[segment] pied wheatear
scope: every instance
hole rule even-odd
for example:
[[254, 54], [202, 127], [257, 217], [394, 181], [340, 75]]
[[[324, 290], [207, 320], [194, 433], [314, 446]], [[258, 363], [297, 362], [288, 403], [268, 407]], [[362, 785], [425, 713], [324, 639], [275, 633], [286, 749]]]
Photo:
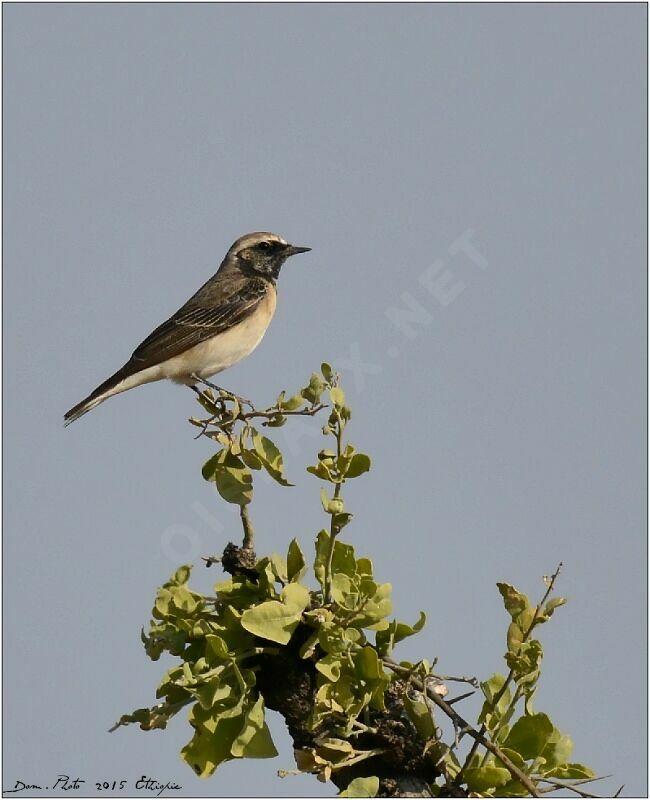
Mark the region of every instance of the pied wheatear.
[[282, 266], [288, 257], [312, 249], [292, 245], [276, 234], [263, 232], [245, 234], [232, 245], [216, 273], [174, 314], [151, 333], [136, 349], [128, 362], [84, 399], [63, 415], [66, 426], [110, 397], [145, 383], [166, 379], [193, 387], [233, 365], [251, 353], [261, 341], [274, 314], [276, 306], [276, 283]]

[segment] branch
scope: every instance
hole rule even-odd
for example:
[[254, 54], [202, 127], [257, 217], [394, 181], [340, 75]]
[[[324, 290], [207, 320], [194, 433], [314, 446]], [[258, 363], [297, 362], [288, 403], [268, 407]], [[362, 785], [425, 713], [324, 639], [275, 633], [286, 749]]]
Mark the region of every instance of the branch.
[[[332, 561], [336, 537], [339, 531], [336, 527], [335, 522], [335, 515], [332, 513], [330, 524], [330, 534], [329, 545], [325, 567], [323, 601], [325, 605], [331, 603], [331, 577]], [[337, 422], [335, 430], [337, 462], [342, 453], [343, 422], [337, 408], [333, 411], [336, 414]], [[335, 484], [333, 499], [339, 499], [342, 485], [341, 480]]]
[[[252, 419], [259, 418], [271, 420], [281, 416], [314, 416], [328, 405], [319, 403], [306, 408], [295, 410], [284, 410], [276, 406], [263, 410], [255, 409], [249, 401], [244, 401], [251, 406], [251, 411], [245, 412], [242, 409], [241, 399], [234, 395], [222, 394], [215, 399], [205, 391], [199, 394], [199, 402], [203, 400], [215, 409], [215, 413], [207, 420], [190, 419], [193, 425], [203, 428], [196, 438], [206, 434], [210, 425], [223, 429], [232, 427], [238, 421], [246, 423]], [[225, 404], [227, 400], [234, 401], [234, 408], [229, 410]]]
[[529, 776], [516, 766], [501, 749], [473, 727], [453, 709], [451, 705], [445, 701], [432, 690], [425, 686], [421, 680], [413, 675], [411, 670], [398, 664], [391, 659], [383, 659], [383, 663], [390, 669], [398, 674], [408, 675], [412, 683], [420, 692], [425, 693], [452, 721], [456, 725], [474, 739], [476, 743], [482, 745], [496, 757], [510, 773], [512, 777], [523, 785], [532, 797], [541, 797], [539, 790]]
[[256, 410], [249, 412], [241, 413], [235, 418], [244, 421], [255, 418], [261, 418], [272, 419], [278, 416], [313, 416], [323, 409], [329, 407], [325, 404], [318, 404], [308, 408], [290, 411], [290, 410], [271, 409], [263, 411]]
[[[561, 561], [549, 580], [547, 589], [540, 602], [536, 607], [534, 615], [528, 628], [523, 634], [522, 642], [526, 642], [530, 634], [536, 625], [539, 615], [541, 609], [551, 593], [563, 566]], [[491, 702], [492, 708], [496, 708], [498, 703], [505, 693], [513, 679], [514, 674], [514, 670], [510, 669], [505, 681], [498, 692], [496, 693]], [[461, 775], [468, 766], [475, 754], [479, 746], [479, 742], [476, 738], [468, 753], [464, 763], [461, 769]], [[481, 735], [484, 735], [486, 731], [486, 725], [482, 724], [480, 730]]]
[[242, 505], [240, 508], [240, 515], [244, 531], [243, 549], [254, 550], [254, 530], [250, 518], [247, 505]]

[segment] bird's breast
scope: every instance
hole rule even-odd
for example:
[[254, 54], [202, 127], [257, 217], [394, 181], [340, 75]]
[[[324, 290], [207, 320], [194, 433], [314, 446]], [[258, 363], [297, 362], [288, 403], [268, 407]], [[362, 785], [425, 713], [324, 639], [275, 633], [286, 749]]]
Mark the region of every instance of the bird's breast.
[[204, 341], [161, 365], [165, 377], [181, 383], [193, 383], [192, 374], [206, 379], [232, 366], [247, 356], [255, 349], [262, 339], [274, 314], [276, 306], [276, 289], [271, 285], [265, 296], [245, 319], [223, 332]]

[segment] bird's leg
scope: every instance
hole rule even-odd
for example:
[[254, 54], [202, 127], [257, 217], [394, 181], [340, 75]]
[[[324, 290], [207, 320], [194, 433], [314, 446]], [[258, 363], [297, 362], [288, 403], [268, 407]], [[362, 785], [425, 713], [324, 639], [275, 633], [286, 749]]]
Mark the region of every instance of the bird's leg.
[[[208, 419], [203, 421], [201, 430], [195, 438], [195, 440], [206, 434], [206, 432], [210, 424], [214, 422], [218, 418], [219, 414], [214, 414]], [[192, 390], [200, 397], [202, 394], [201, 390], [194, 384], [187, 384], [190, 389]], [[222, 409], [225, 409], [225, 404], [221, 402]]]
[[[230, 391], [194, 374], [193, 373], [190, 377], [200, 383], [218, 392], [221, 392], [239, 401], [240, 404], [245, 404], [253, 408], [252, 402]], [[194, 385], [191, 387], [198, 393], [200, 393], [196, 386]]]

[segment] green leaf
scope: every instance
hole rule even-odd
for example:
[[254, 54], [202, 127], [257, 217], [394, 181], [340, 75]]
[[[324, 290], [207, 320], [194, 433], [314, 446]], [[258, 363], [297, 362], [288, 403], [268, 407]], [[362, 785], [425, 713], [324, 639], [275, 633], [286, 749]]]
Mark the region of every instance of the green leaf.
[[497, 586], [502, 596], [506, 610], [514, 620], [522, 611], [530, 606], [527, 596], [520, 592], [513, 586], [507, 583], [499, 582]]
[[226, 451], [224, 450], [220, 450], [208, 459], [204, 464], [202, 468], [202, 476], [207, 481], [214, 481], [215, 471], [223, 465]]
[[256, 454], [255, 452], [243, 448], [240, 457], [247, 467], [254, 470], [261, 470], [263, 465], [262, 462]]
[[435, 736], [436, 728], [434, 720], [429, 706], [420, 693], [416, 697], [412, 697], [406, 692], [403, 697], [404, 706], [410, 719], [413, 723], [421, 738], [427, 741]]
[[284, 558], [282, 558], [278, 553], [274, 553], [269, 557], [269, 561], [274, 578], [280, 583], [285, 584], [289, 582], [287, 564]]
[[[526, 773], [527, 770], [527, 766], [525, 761], [521, 755], [517, 752], [506, 747], [501, 747], [501, 751], [507, 756], [508, 756], [515, 766], [519, 768]], [[492, 759], [490, 763], [495, 763]], [[493, 759], [492, 755], [490, 758]]]
[[398, 642], [421, 631], [426, 623], [426, 616], [424, 612], [421, 612], [418, 620], [412, 627], [405, 623], [393, 620], [385, 630], [377, 632], [376, 637], [376, 644], [377, 648], [382, 655], [389, 654]]
[[312, 404], [316, 404], [320, 399], [322, 393], [326, 387], [326, 385], [322, 377], [316, 373], [312, 373], [309, 384], [301, 391], [301, 395]]
[[306, 563], [304, 555], [296, 538], [290, 542], [287, 555], [287, 574], [290, 582], [299, 581], [304, 575], [307, 569]]
[[349, 643], [342, 639], [340, 627], [336, 626], [330, 622], [320, 626], [318, 630], [318, 637], [319, 645], [325, 653], [337, 655], [342, 653], [349, 648]]
[[277, 404], [284, 410], [289, 411], [293, 411], [297, 410], [304, 405], [304, 399], [301, 394], [296, 394], [288, 399], [282, 399], [281, 403]]
[[538, 678], [540, 665], [543, 655], [543, 650], [539, 640], [533, 639], [522, 643], [516, 654], [509, 652], [505, 653], [505, 660], [508, 665], [513, 671], [515, 679], [518, 685], [528, 694], [532, 692]]
[[202, 468], [203, 477], [207, 480], [214, 481], [221, 496], [228, 502], [242, 506], [250, 502], [252, 498], [252, 475], [241, 459], [226, 450], [221, 450], [209, 459]]
[[329, 392], [332, 403], [338, 408], [342, 407], [345, 403], [345, 395], [343, 391], [340, 387], [332, 387]]
[[511, 780], [508, 783], [499, 789], [499, 796], [506, 797], [528, 797], [530, 796], [527, 788], [522, 785], [519, 781]]
[[351, 580], [344, 573], [333, 573], [331, 580], [331, 593], [333, 601], [338, 605], [348, 610], [355, 610], [359, 597], [358, 593], [353, 591]]
[[464, 779], [469, 790], [473, 792], [483, 792], [490, 789], [504, 786], [510, 779], [510, 774], [508, 770], [502, 767], [490, 766], [483, 766], [485, 767], [471, 768], [464, 771]]
[[332, 737], [319, 737], [317, 741], [317, 746], [315, 750], [316, 755], [327, 761], [338, 762], [354, 755], [355, 751], [354, 747], [350, 741]]
[[530, 633], [532, 629], [531, 627], [534, 619], [536, 624], [545, 620], [536, 615], [536, 608], [527, 605], [515, 618], [516, 622], [522, 631]]
[[573, 743], [570, 736], [561, 734], [562, 733], [555, 727], [544, 749], [541, 754], [545, 761], [545, 767], [540, 770], [545, 774], [550, 769], [567, 762], [573, 750]]
[[511, 622], [508, 628], [507, 637], [507, 647], [509, 652], [514, 653], [518, 652], [523, 642], [524, 635], [520, 627], [515, 622]]
[[223, 470], [218, 471], [215, 475], [216, 486], [219, 493], [227, 502], [242, 506], [248, 504], [252, 499], [252, 477], [249, 471], [245, 468], [233, 467], [227, 467]]
[[595, 773], [588, 767], [579, 763], [568, 763], [557, 767], [549, 773], [547, 773], [549, 776], [565, 780], [574, 780], [595, 778]]
[[226, 643], [223, 638], [217, 635], [211, 634], [205, 637], [206, 649], [206, 657], [214, 656], [219, 660], [227, 660], [230, 656], [230, 652]]
[[361, 798], [372, 797], [376, 797], [379, 787], [379, 778], [374, 776], [369, 777], [357, 778], [353, 779], [345, 790], [338, 795], [341, 797]]
[[336, 513], [333, 515], [332, 522], [333, 528], [336, 535], [351, 521], [354, 515], [348, 512], [343, 512], [341, 513]]
[[255, 429], [251, 427], [251, 436], [255, 452], [268, 473], [272, 477], [281, 485], [286, 486], [293, 486], [288, 481], [284, 475], [283, 458], [281, 453], [273, 441], [262, 435]]
[[247, 610], [241, 616], [241, 626], [251, 633], [262, 638], [282, 644], [287, 644], [301, 619], [303, 610], [310, 604], [310, 593], [303, 585], [292, 583], [282, 589], [280, 600], [267, 601]]
[[387, 628], [388, 624], [384, 618], [391, 613], [392, 609], [391, 596], [390, 598], [392, 588], [390, 583], [378, 584], [377, 589], [374, 595], [364, 604], [362, 608], [349, 623], [356, 627], [369, 628], [376, 630], [383, 630]]
[[319, 461], [318, 465], [314, 466], [308, 466], [306, 469], [307, 472], [316, 476], [323, 480], [330, 482], [335, 482], [333, 478], [330, 470], [327, 465], [323, 461]]
[[192, 565], [181, 565], [176, 571], [173, 577], [171, 582], [172, 582], [178, 585], [186, 584], [189, 580], [192, 568]]
[[555, 610], [568, 602], [567, 598], [563, 597], [555, 597], [550, 600], [546, 603], [544, 607], [543, 612], [546, 618], [550, 618]]
[[265, 722], [262, 727], [258, 730], [248, 744], [247, 744], [243, 753], [243, 757], [252, 758], [271, 758], [275, 757], [279, 754], [276, 749], [270, 732]]
[[505, 714], [511, 701], [511, 694], [510, 689], [506, 689], [496, 706], [494, 702], [496, 696], [501, 690], [506, 679], [503, 675], [496, 673], [489, 680], [480, 683], [480, 687], [486, 699], [479, 717], [479, 722], [484, 723], [490, 732], [492, 733], [500, 727], [503, 715]]
[[323, 376], [328, 383], [332, 383], [331, 382], [334, 376], [334, 373], [329, 363], [323, 362], [321, 365], [321, 372]]
[[354, 556], [354, 547], [341, 541], [336, 541], [334, 545], [332, 560], [332, 573], [342, 573], [353, 579], [357, 574], [357, 563]]
[[376, 650], [368, 645], [361, 648], [354, 658], [356, 673], [362, 679], [368, 681], [374, 681], [384, 676], [384, 672], [377, 655]]
[[[431, 740], [425, 748], [425, 753], [433, 763], [438, 765], [442, 764], [448, 777], [452, 780], [460, 773], [461, 766], [456, 756], [451, 748], [446, 744], [440, 741]], [[436, 797], [442, 795], [432, 795]]]
[[368, 455], [361, 453], [355, 453], [353, 456], [345, 473], [345, 478], [355, 478], [369, 471], [371, 467], [371, 461]]
[[333, 654], [330, 654], [316, 662], [315, 666], [318, 672], [325, 676], [330, 682], [335, 682], [339, 680], [341, 673], [342, 663], [340, 657]]
[[317, 534], [316, 541], [316, 554], [314, 564], [314, 572], [316, 579], [322, 587], [324, 587], [325, 575], [325, 569], [328, 557], [330, 537], [327, 531], [323, 529]]
[[181, 751], [181, 756], [191, 767], [199, 777], [206, 778], [213, 774], [218, 765], [232, 758], [230, 750], [232, 744], [241, 729], [242, 723], [242, 715], [229, 717], [219, 716], [213, 718], [211, 710], [204, 710], [196, 703], [192, 708], [189, 717], [190, 721], [195, 727], [195, 733], [192, 739]]
[[301, 659], [306, 659], [311, 658], [315, 653], [316, 645], [318, 644], [319, 634], [319, 630], [314, 630], [308, 638], [302, 645], [299, 651], [299, 655]]
[[538, 713], [531, 716], [523, 716], [515, 723], [505, 741], [504, 746], [517, 752], [525, 759], [535, 759], [541, 755], [554, 731], [554, 727], [547, 715], [543, 713]]
[[323, 509], [326, 513], [328, 511], [330, 499], [327, 492], [325, 488], [321, 488], [320, 493], [320, 498]]
[[263, 698], [260, 696], [244, 717], [244, 724], [239, 734], [232, 744], [231, 752], [234, 757], [261, 758], [271, 758], [278, 755], [264, 718], [264, 707]]

